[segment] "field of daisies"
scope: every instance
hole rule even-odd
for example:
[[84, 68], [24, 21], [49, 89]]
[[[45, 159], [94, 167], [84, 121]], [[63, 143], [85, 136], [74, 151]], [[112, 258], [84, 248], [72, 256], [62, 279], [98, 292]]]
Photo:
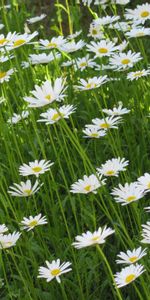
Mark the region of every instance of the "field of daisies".
[[29, 1], [15, 0], [5, 1], [0, 2], [0, 146], [1, 150], [0, 163], [0, 300], [128, 300], [150, 300], [150, 216], [150, 69], [150, 5], [147, 1], [113, 0], [51, 0]]

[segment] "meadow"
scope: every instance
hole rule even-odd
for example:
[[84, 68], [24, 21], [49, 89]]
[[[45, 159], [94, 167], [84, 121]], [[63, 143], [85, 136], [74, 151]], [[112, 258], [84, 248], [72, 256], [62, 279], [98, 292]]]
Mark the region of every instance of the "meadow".
[[113, 300], [150, 300], [150, 249], [150, 223], [149, 219], [150, 209], [150, 80], [150, 4], [146, 1], [114, 0], [84, 0], [76, 1], [46, 0], [34, 1], [11, 0], [7, 2], [2, 0], [0, 4], [0, 145], [1, 152], [0, 163], [0, 300]]

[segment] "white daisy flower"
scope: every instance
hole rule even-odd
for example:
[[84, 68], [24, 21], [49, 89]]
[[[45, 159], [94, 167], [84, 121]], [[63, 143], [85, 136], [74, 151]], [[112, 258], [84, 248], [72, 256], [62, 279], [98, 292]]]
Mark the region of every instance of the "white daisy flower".
[[76, 32], [67, 36], [67, 38], [68, 40], [73, 39], [79, 36], [82, 32], [82, 30], [78, 31], [76, 31]]
[[14, 69], [11, 69], [7, 71], [0, 71], [0, 83], [3, 83], [4, 81], [8, 82], [10, 78], [10, 76], [14, 73]]
[[150, 73], [150, 69], [145, 70], [144, 68], [143, 70], [135, 71], [136, 72], [131, 72], [127, 74], [127, 79], [131, 81], [136, 80], [137, 80], [142, 77], [148, 76]]
[[26, 61], [22, 61], [21, 63], [21, 67], [24, 69], [28, 68], [29, 66], [30, 68], [30, 63]]
[[47, 80], [43, 83], [41, 87], [37, 85], [35, 85], [35, 90], [31, 91], [31, 95], [32, 93], [34, 97], [28, 96], [30, 97], [24, 97], [24, 100], [29, 103], [29, 107], [42, 107], [46, 105], [50, 104], [54, 101], [62, 101], [65, 96], [65, 94], [63, 94], [66, 89], [64, 87], [66, 80], [62, 78], [57, 78], [54, 83], [52, 87], [52, 85], [51, 81]]
[[64, 119], [68, 119], [71, 114], [74, 113], [76, 108], [72, 105], [62, 105], [64, 106], [57, 108], [59, 109], [50, 109], [46, 111], [48, 112], [42, 113], [40, 115], [43, 119], [38, 120], [37, 122], [45, 122], [47, 126], [49, 124], [53, 124], [55, 123], [61, 119], [64, 118]]
[[74, 69], [76, 70], [80, 69], [82, 71], [86, 69], [84, 68], [91, 67], [89, 68], [93, 68], [97, 65], [96, 64], [93, 60], [89, 58], [89, 55], [84, 56], [86, 57], [80, 58], [75, 59], [74, 64]]
[[121, 117], [117, 117], [111, 116], [112, 117], [108, 117], [100, 119], [98, 118], [92, 119], [92, 123], [96, 126], [100, 128], [99, 129], [107, 130], [113, 128], [118, 129], [118, 125], [122, 120], [122, 118]]
[[121, 264], [131, 264], [135, 263], [139, 260], [144, 256], [147, 255], [146, 250], [145, 248], [143, 251], [141, 247], [139, 247], [139, 248], [131, 250], [127, 250], [127, 252], [126, 253], [122, 252], [120, 252], [117, 256], [122, 259], [116, 260], [116, 263]]
[[15, 245], [21, 234], [22, 233], [17, 232], [13, 232], [12, 234], [3, 235], [2, 233], [0, 236], [0, 249], [4, 249], [9, 248]]
[[102, 85], [108, 81], [107, 75], [103, 76], [90, 78], [87, 80], [81, 78], [79, 82], [81, 84], [79, 85], [75, 85], [74, 88], [78, 90], [88, 90], [100, 87]]
[[85, 46], [86, 43], [82, 40], [79, 40], [79, 41], [75, 43], [74, 41], [69, 41], [71, 42], [65, 43], [65, 44], [61, 46], [60, 50], [65, 52], [67, 53], [71, 53], [81, 49]]
[[144, 209], [148, 212], [150, 212], [150, 206], [146, 207]]
[[144, 24], [145, 22], [146, 21], [150, 19], [150, 4], [146, 3], [145, 4], [139, 5], [134, 9], [126, 9], [125, 17], [126, 19], [130, 19], [138, 24]]
[[130, 112], [130, 110], [126, 108], [123, 108], [123, 103], [121, 102], [117, 103], [120, 105], [118, 107], [114, 106], [112, 110], [110, 109], [102, 109], [103, 112], [110, 116], [120, 116], [126, 114]]
[[46, 17], [46, 14], [40, 14], [42, 15], [38, 16], [27, 19], [27, 22], [30, 24], [32, 24], [42, 20]]
[[132, 29], [131, 24], [130, 22], [117, 22], [114, 24], [110, 24], [109, 27], [111, 29], [116, 29], [116, 30], [124, 32], [129, 31]]
[[137, 182], [133, 182], [129, 184], [127, 182], [123, 187], [120, 183], [119, 186], [119, 188], [114, 188], [111, 193], [114, 197], [115, 195], [114, 199], [119, 203], [122, 203], [122, 205], [126, 205], [136, 201], [144, 197], [144, 193], [138, 185], [138, 183]]
[[12, 39], [13, 39], [16, 34], [16, 32], [13, 33], [9, 32], [5, 37], [4, 34], [0, 34], [0, 48], [5, 46], [9, 43], [10, 43]]
[[44, 159], [39, 161], [37, 160], [36, 160], [33, 162], [29, 162], [29, 165], [25, 164], [25, 163], [21, 166], [19, 168], [19, 174], [23, 176], [36, 175], [34, 176], [39, 177], [40, 174], [44, 174], [45, 172], [49, 171], [50, 168], [54, 163], [50, 161], [47, 161]]
[[143, 190], [145, 192], [149, 192], [150, 190], [150, 174], [148, 173], [143, 173], [145, 174], [137, 179], [138, 184], [142, 191]]
[[129, 161], [126, 161], [125, 158], [122, 158], [122, 160], [119, 156], [119, 158], [114, 158], [110, 160], [107, 160], [106, 163], [102, 164], [100, 168], [97, 168], [97, 171], [99, 175], [108, 176], [106, 177], [110, 176], [114, 176], [118, 177], [119, 176], [119, 172], [121, 171], [125, 171], [126, 170], [126, 166], [128, 166]]
[[14, 36], [13, 37], [9, 43], [7, 49], [7, 50], [11, 50], [19, 47], [25, 44], [28, 44], [34, 37], [38, 35], [38, 32], [36, 31], [31, 34], [26, 33], [22, 34], [18, 34], [18, 33]]
[[125, 69], [133, 67], [133, 65], [142, 59], [141, 54], [139, 53], [131, 52], [131, 50], [130, 50], [126, 53], [122, 53], [122, 52], [117, 54], [113, 54], [113, 55], [109, 60], [110, 66], [111, 64], [114, 68], [114, 69], [118, 70]]
[[93, 174], [89, 176], [84, 175], [83, 178], [84, 179], [80, 179], [76, 182], [71, 185], [71, 189], [70, 192], [72, 193], [76, 193], [87, 194], [91, 192], [95, 194], [98, 192], [96, 190], [102, 186], [105, 185], [105, 180], [101, 180], [101, 177], [98, 179], [96, 175]]
[[51, 53], [47, 55], [46, 53], [41, 53], [43, 54], [30, 54], [29, 56], [29, 60], [32, 65], [41, 64], [46, 64], [52, 61], [60, 58], [61, 56], [62, 55], [58, 53], [54, 53], [56, 54]]
[[122, 269], [121, 272], [117, 272], [114, 276], [115, 276], [115, 281], [118, 288], [120, 288], [129, 284], [132, 282], [138, 277], [145, 271], [143, 266], [141, 265], [135, 264], [137, 265], [132, 264], [131, 265]]
[[100, 26], [98, 27], [108, 25], [117, 21], [120, 19], [120, 16], [110, 16], [109, 15], [99, 18], [94, 19], [92, 23], [94, 26]]
[[95, 43], [97, 42], [92, 41], [91, 44], [87, 45], [87, 47], [88, 51], [96, 53], [95, 54], [95, 58], [97, 57], [110, 56], [113, 52], [117, 50], [117, 48], [113, 42], [104, 40], [100, 40], [102, 41]]
[[49, 41], [50, 40], [46, 40], [40, 39], [39, 43], [40, 43], [39, 49], [43, 50], [50, 49], [59, 49], [59, 51], [64, 44], [65, 46], [66, 41], [67, 43], [66, 38], [65, 40], [63, 36], [57, 36], [59, 37], [54, 37]]
[[99, 25], [95, 26], [97, 25], [93, 25], [93, 24], [94, 23], [90, 24], [88, 36], [93, 38], [96, 39], [103, 39], [105, 38], [104, 33]]
[[150, 222], [148, 221], [147, 223], [142, 225], [142, 234], [143, 240], [141, 242], [143, 243], [150, 244]]
[[4, 224], [0, 224], [0, 235], [8, 231], [8, 227]]
[[34, 230], [34, 227], [41, 225], [47, 224], [48, 223], [46, 217], [47, 216], [44, 216], [42, 217], [41, 213], [36, 216], [34, 218], [33, 216], [29, 216], [29, 218], [24, 217], [22, 221], [21, 220], [21, 225], [23, 225], [22, 229], [24, 229], [28, 231], [32, 230], [33, 228]]
[[10, 186], [8, 192], [9, 193], [13, 196], [22, 197], [28, 197], [36, 193], [40, 188], [43, 184], [44, 183], [40, 184], [39, 183], [37, 179], [35, 183], [32, 188], [32, 184], [30, 180], [25, 181], [27, 182], [22, 182], [21, 180], [20, 184], [14, 183], [14, 186]]
[[138, 37], [142, 37], [148, 35], [150, 35], [150, 28], [140, 27], [136, 27], [138, 28], [133, 28], [128, 32], [125, 33], [125, 35], [129, 38]]
[[86, 125], [86, 127], [83, 131], [83, 133], [86, 135], [82, 137], [89, 138], [99, 138], [106, 135], [106, 130], [100, 130], [100, 128], [96, 126], [92, 125]]
[[99, 227], [97, 231], [92, 232], [88, 231], [86, 233], [82, 233], [82, 235], [79, 235], [75, 237], [75, 240], [77, 240], [73, 243], [72, 244], [76, 249], [80, 249], [82, 248], [91, 246], [99, 244], [103, 244], [107, 241], [106, 240], [107, 237], [115, 232], [115, 230], [113, 230], [109, 227], [105, 226], [104, 228], [100, 227]]
[[12, 117], [8, 119], [8, 121], [7, 122], [11, 124], [16, 124], [21, 120], [27, 118], [29, 116], [29, 112], [27, 111], [23, 111], [21, 112], [23, 113], [19, 114], [14, 113]]
[[72, 264], [69, 262], [62, 262], [64, 263], [60, 264], [60, 259], [56, 259], [58, 260], [53, 260], [51, 263], [47, 261], [46, 262], [47, 268], [44, 267], [40, 267], [39, 270], [39, 274], [38, 278], [45, 278], [47, 282], [49, 282], [55, 278], [59, 284], [61, 282], [60, 277], [63, 274], [71, 271], [73, 269], [69, 268], [68, 267]]
[[0, 30], [4, 28], [4, 24], [0, 24]]
[[129, 3], [131, 1], [129, 0], [112, 0], [114, 1], [111, 0], [112, 5], [114, 2], [114, 4], [125, 5]]

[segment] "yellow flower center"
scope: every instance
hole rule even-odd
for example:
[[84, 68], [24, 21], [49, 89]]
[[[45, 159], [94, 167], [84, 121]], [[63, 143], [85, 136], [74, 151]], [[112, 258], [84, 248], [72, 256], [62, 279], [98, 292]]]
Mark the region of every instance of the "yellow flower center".
[[141, 17], [144, 18], [148, 17], [150, 14], [148, 11], [144, 11], [141, 13]]
[[96, 87], [96, 84], [92, 83], [88, 83], [86, 86], [87, 90], [88, 89]]
[[106, 128], [106, 129], [110, 127], [111, 126], [107, 123], [103, 123], [99, 126], [102, 128]]
[[134, 196], [129, 196], [126, 200], [128, 201], [126, 202], [131, 202], [135, 200], [137, 198]]
[[98, 137], [98, 133], [93, 133], [92, 132], [91, 137]]
[[11, 246], [12, 244], [12, 242], [5, 242], [7, 243], [2, 243], [2, 247], [4, 248], [7, 248]]
[[106, 48], [100, 48], [99, 47], [98, 52], [104, 54], [108, 52], [108, 49]]
[[120, 62], [125, 65], [130, 63], [130, 59], [126, 59], [128, 58], [124, 59]]
[[0, 45], [2, 45], [9, 40], [6, 39], [4, 38], [2, 39], [0, 39]]
[[26, 40], [20, 39], [21, 40], [16, 40], [13, 45], [14, 47], [19, 46], [20, 46], [26, 42]]
[[87, 65], [87, 63], [86, 62], [82, 62], [81, 64], [80, 62], [80, 67], [88, 66]]
[[38, 167], [34, 167], [31, 169], [35, 172], [39, 172], [43, 169], [41, 167], [37, 166]]
[[138, 37], [143, 36], [145, 34], [142, 32], [140, 32], [135, 35]]
[[0, 72], [0, 79], [4, 78], [5, 77], [7, 73], [5, 72]]
[[93, 241], [95, 242], [99, 240], [99, 236], [96, 236], [92, 238], [92, 242]]
[[142, 76], [143, 74], [143, 72], [141, 70], [140, 72], [136, 72], [134, 75], [134, 77]]
[[52, 276], [56, 276], [60, 274], [61, 273], [60, 269], [54, 269], [51, 271], [50, 272]]
[[29, 196], [31, 194], [32, 190], [28, 189], [25, 189], [24, 192], [25, 193]]
[[55, 121], [60, 118], [64, 116], [64, 114], [62, 113], [55, 113], [51, 119], [54, 121]]
[[53, 48], [51, 47], [56, 48], [57, 46], [57, 44], [56, 43], [52, 43], [51, 42], [46, 46], [48, 47], [50, 47]]
[[125, 281], [127, 284], [131, 282], [135, 279], [135, 275], [133, 274], [131, 274], [127, 276], [125, 280]]
[[133, 263], [137, 261], [138, 257], [136, 256], [132, 256], [134, 257], [130, 257], [129, 260], [129, 261]]
[[150, 190], [150, 181], [147, 185], [147, 186]]
[[88, 192], [91, 190], [91, 185], [88, 185], [83, 188]]
[[33, 227], [37, 225], [38, 224], [37, 220], [32, 220], [28, 225], [28, 226]]
[[112, 170], [110, 170], [106, 172], [106, 175], [110, 176], [115, 174], [116, 173]]
[[50, 101], [51, 99], [51, 95], [49, 94], [50, 95], [46, 95], [45, 98], [46, 100]]
[[92, 29], [92, 34], [95, 35], [98, 33], [96, 29]]

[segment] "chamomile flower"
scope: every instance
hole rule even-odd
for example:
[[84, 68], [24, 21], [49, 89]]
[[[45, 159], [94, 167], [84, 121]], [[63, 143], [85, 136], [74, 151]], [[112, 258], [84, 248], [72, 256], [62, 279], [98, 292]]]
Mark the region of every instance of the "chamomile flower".
[[4, 224], [0, 224], [0, 235], [8, 231], [8, 227]]
[[13, 33], [9, 32], [5, 37], [4, 34], [0, 34], [0, 48], [5, 46], [9, 43], [10, 43], [12, 39], [13, 39], [16, 34], [16, 32]]
[[118, 107], [114, 106], [112, 110], [110, 109], [103, 109], [102, 111], [108, 115], [111, 116], [120, 116], [126, 114], [130, 112], [130, 110], [126, 108], [123, 108], [123, 106], [122, 102], [117, 103], [120, 105]]
[[86, 134], [82, 137], [89, 138], [98, 138], [102, 137], [106, 135], [106, 131], [104, 130], [100, 130], [100, 128], [96, 126], [92, 125], [86, 125], [86, 127], [83, 131], [84, 134]]
[[59, 37], [54, 37], [49, 41], [50, 40], [46, 40], [40, 39], [39, 43], [40, 43], [39, 49], [43, 50], [50, 49], [58, 49], [60, 50], [62, 46], [64, 46], [67, 41], [66, 40], [63, 36], [57, 36]]
[[144, 77], [150, 75], [150, 69], [145, 70], [144, 68], [143, 70], [135, 71], [136, 72], [131, 72], [127, 74], [127, 79], [131, 81], [136, 80], [137, 80], [142, 77]]
[[79, 36], [82, 32], [82, 30], [78, 31], [76, 31], [76, 32], [67, 36], [67, 38], [68, 40], [73, 39]]
[[50, 161], [47, 161], [44, 159], [39, 161], [37, 160], [36, 160], [33, 162], [29, 162], [29, 165], [25, 164], [25, 163], [21, 166], [19, 168], [19, 174], [23, 176], [36, 175], [34, 176], [39, 177], [39, 175], [43, 174], [48, 171], [49, 171], [50, 168], [54, 163]]
[[128, 32], [125, 33], [125, 35], [129, 38], [138, 37], [142, 37], [148, 35], [150, 35], [150, 28], [140, 27], [136, 27], [138, 28], [133, 28]]
[[87, 233], [82, 233], [82, 235], [79, 235], [75, 237], [75, 242], [71, 244], [77, 249], [79, 249], [91, 246], [100, 244], [104, 244], [106, 241], [106, 239], [107, 237], [115, 232], [116, 231], [110, 228], [111, 227], [104, 226], [104, 228], [100, 227], [95, 231], [93, 233], [89, 231], [85, 232]]
[[103, 39], [105, 38], [104, 33], [99, 25], [95, 26], [97, 25], [91, 24], [90, 24], [88, 36], [93, 38], [96, 39]]
[[138, 178], [138, 184], [141, 189], [146, 192], [150, 192], [150, 174], [149, 173], [145, 173], [144, 175]]
[[143, 240], [141, 242], [143, 243], [150, 244], [150, 222], [148, 221], [147, 223], [142, 225], [142, 234]]
[[13, 37], [7, 48], [7, 50], [11, 50], [19, 47], [29, 43], [34, 37], [38, 35], [38, 32], [36, 31], [31, 34], [26, 33], [22, 34], [18, 34], [18, 33]]
[[126, 166], [128, 166], [128, 161], [124, 160], [126, 159], [124, 158], [121, 159], [120, 157], [118, 158], [114, 158], [110, 160], [106, 161], [106, 163], [101, 165], [101, 167], [96, 169], [98, 170], [97, 171], [99, 175], [108, 176], [106, 177], [111, 176], [116, 176], [118, 177], [120, 171], [124, 171], [126, 170]]
[[39, 184], [38, 180], [37, 179], [35, 183], [32, 187], [32, 184], [30, 180], [25, 181], [27, 182], [22, 182], [21, 180], [20, 184], [14, 183], [14, 185], [9, 187], [9, 189], [8, 193], [12, 195], [12, 196], [23, 197], [28, 197], [36, 193], [40, 188], [43, 184]]
[[35, 97], [28, 96], [30, 97], [24, 97], [24, 100], [29, 103], [29, 107], [42, 107], [46, 105], [50, 104], [54, 101], [61, 101], [66, 96], [63, 94], [66, 88], [64, 88], [65, 83], [65, 79], [59, 78], [57, 78], [54, 82], [53, 86], [51, 82], [52, 81], [47, 80], [43, 83], [41, 87], [37, 85], [35, 85], [35, 90], [31, 91], [31, 94]]
[[87, 194], [91, 192], [95, 194], [98, 192], [96, 190], [105, 184], [105, 180], [101, 180], [101, 176], [99, 179], [93, 174], [89, 176], [84, 175], [83, 179], [80, 179], [76, 182], [71, 185], [71, 189], [70, 192], [72, 193], [76, 193]]
[[42, 14], [39, 16], [34, 17], [27, 19], [27, 21], [30, 25], [31, 24], [38, 22], [42, 20], [46, 17], [46, 14]]
[[29, 116], [29, 112], [27, 111], [23, 111], [21, 112], [23, 113], [19, 114], [14, 113], [12, 117], [8, 119], [8, 121], [7, 122], [11, 124], [17, 124], [20, 120], [25, 119]]
[[33, 216], [29, 216], [29, 218], [24, 217], [22, 221], [21, 220], [22, 229], [24, 229], [28, 231], [32, 230], [33, 228], [34, 230], [34, 227], [41, 225], [47, 224], [48, 223], [46, 218], [44, 215], [43, 218], [41, 213], [36, 216], [34, 218]]
[[129, 19], [138, 24], [144, 24], [145, 22], [146, 21], [150, 19], [150, 4], [146, 3], [145, 4], [139, 5], [134, 9], [126, 9], [126, 11], [125, 15], [126, 19]]
[[131, 1], [129, 0], [112, 0], [114, 1], [111, 0], [112, 5], [113, 3], [121, 5], [125, 5], [129, 3]]
[[131, 50], [130, 50], [126, 53], [122, 53], [122, 52], [117, 54], [113, 54], [113, 55], [109, 60], [110, 66], [111, 64], [114, 68], [114, 69], [118, 70], [125, 69], [133, 67], [133, 65], [142, 59], [141, 54], [139, 53], [131, 52]]
[[118, 288], [120, 288], [129, 284], [134, 281], [138, 277], [145, 271], [143, 266], [141, 265], [136, 264], [136, 265], [133, 264], [129, 266], [122, 269], [121, 272], [117, 272], [115, 275], [115, 281]]
[[97, 57], [110, 56], [113, 52], [117, 50], [117, 48], [113, 42], [104, 40], [99, 41], [101, 42], [97, 42], [97, 43], [92, 41], [90, 45], [87, 45], [88, 52], [89, 51], [95, 53], [95, 58]]
[[42, 113], [40, 115], [43, 119], [38, 120], [37, 122], [45, 122], [47, 126], [49, 124], [53, 124], [55, 123], [61, 119], [64, 118], [64, 119], [68, 119], [71, 114], [74, 113], [74, 112], [76, 108], [72, 105], [63, 105], [63, 106], [57, 109], [50, 109], [46, 111], [48, 112]]
[[120, 19], [120, 16], [110, 16], [109, 15], [99, 18], [94, 19], [92, 23], [94, 26], [100, 26], [98, 27], [108, 25], [117, 21]]
[[61, 50], [67, 53], [71, 53], [77, 51], [81, 49], [85, 46], [86, 43], [82, 40], [77, 41], [79, 42], [72, 41], [68, 42], [61, 46], [60, 50]]
[[29, 55], [29, 60], [32, 65], [41, 64], [46, 64], [52, 61], [60, 58], [61, 56], [62, 55], [58, 53], [52, 54], [54, 53], [51, 53], [47, 55], [46, 53], [41, 53], [43, 54], [33, 54]]
[[80, 85], [76, 85], [74, 86], [76, 90], [89, 90], [100, 87], [102, 85], [108, 81], [107, 75], [103, 76], [90, 78], [87, 80], [83, 79], [79, 79], [81, 80], [79, 81]]
[[14, 246], [20, 237], [21, 233], [17, 232], [13, 232], [12, 234], [8, 234], [6, 235], [0, 234], [0, 249], [6, 249], [11, 247]]
[[0, 71], [0, 83], [3, 83], [4, 81], [8, 82], [10, 78], [10, 76], [14, 73], [14, 69], [11, 69], [7, 71]]
[[92, 119], [92, 123], [96, 126], [100, 128], [99, 129], [107, 130], [113, 128], [118, 129], [118, 125], [122, 120], [122, 118], [121, 117], [117, 117], [111, 116], [112, 117], [107, 117], [104, 119], [105, 118], [100, 119], [98, 118]]
[[133, 182], [129, 184], [127, 183], [126, 182], [124, 186], [120, 184], [118, 188], [114, 188], [111, 193], [114, 197], [115, 195], [114, 199], [117, 200], [115, 201], [122, 204], [123, 206], [129, 204], [138, 200], [144, 197], [144, 193], [138, 185], [137, 182]]
[[70, 262], [63, 262], [61, 265], [60, 260], [61, 259], [56, 259], [58, 260], [53, 260], [51, 263], [47, 261], [46, 262], [47, 268], [43, 267], [40, 267], [39, 269], [39, 273], [38, 278], [45, 278], [47, 282], [49, 282], [55, 278], [58, 283], [60, 283], [61, 282], [60, 277], [63, 274], [71, 271], [72, 269], [73, 268], [69, 268], [71, 264]]
[[117, 256], [121, 259], [117, 260], [116, 259], [116, 263], [121, 264], [133, 264], [137, 262], [139, 260], [144, 256], [147, 254], [146, 251], [146, 249], [142, 250], [142, 248], [140, 247], [131, 251], [132, 250], [127, 250], [127, 252], [126, 253], [122, 252], [120, 252]]
[[93, 68], [97, 65], [96, 64], [93, 60], [89, 58], [89, 55], [84, 56], [86, 57], [81, 58], [77, 58], [74, 63], [74, 69], [76, 70], [80, 69], [82, 71], [86, 69], [84, 68], [91, 67], [89, 68]]

